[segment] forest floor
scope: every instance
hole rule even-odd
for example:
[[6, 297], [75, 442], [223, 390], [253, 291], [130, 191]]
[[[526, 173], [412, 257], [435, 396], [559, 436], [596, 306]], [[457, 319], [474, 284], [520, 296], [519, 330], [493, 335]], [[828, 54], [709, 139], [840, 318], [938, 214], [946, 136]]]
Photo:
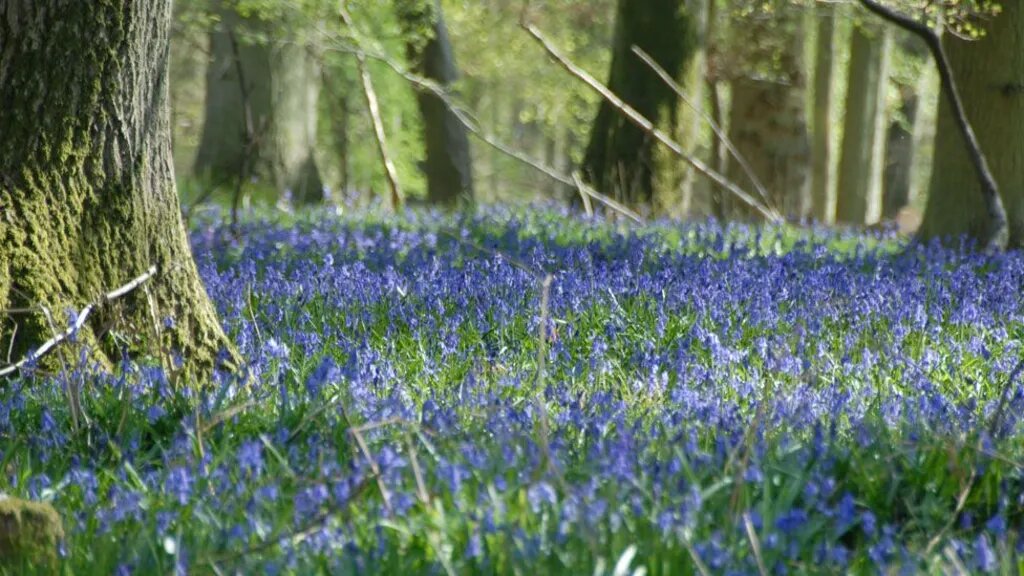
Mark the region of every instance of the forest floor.
[[[890, 236], [663, 222], [636, 228], [566, 217], [552, 211], [488, 209], [473, 217], [416, 212], [398, 219], [317, 215], [247, 222], [237, 238], [215, 220], [198, 223], [192, 233], [196, 259], [226, 328], [248, 362], [246, 380], [223, 374], [201, 392], [173, 384], [157, 362], [126, 363], [111, 375], [82, 363], [57, 376], [28, 376], [0, 389], [0, 492], [53, 503], [66, 522], [65, 564], [71, 573], [414, 573], [615, 574], [838, 573], [879, 571], [1020, 573], [1024, 568], [1024, 389], [1012, 373], [1024, 349], [1024, 254], [981, 255], [965, 249], [904, 245]], [[89, 429], [74, 431], [65, 391], [71, 381], [82, 386]]]

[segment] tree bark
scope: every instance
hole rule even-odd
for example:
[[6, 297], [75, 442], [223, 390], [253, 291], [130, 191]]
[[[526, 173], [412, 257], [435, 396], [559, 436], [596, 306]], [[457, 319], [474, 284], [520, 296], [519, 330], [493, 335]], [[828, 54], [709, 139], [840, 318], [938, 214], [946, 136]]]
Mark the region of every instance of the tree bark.
[[[171, 327], [160, 327], [162, 344], [189, 359], [190, 370], [213, 366], [218, 351], [230, 347], [193, 262], [180, 211], [172, 167], [167, 85], [171, 2], [167, 0], [127, 0], [123, 2], [59, 2], [55, 0], [0, 0], [0, 113], [0, 309], [44, 306], [52, 312], [58, 330], [67, 329], [67, 308], [80, 309], [106, 291], [122, 285], [156, 264], [160, 273], [148, 286], [155, 311], [141, 289], [96, 313], [77, 339], [91, 346], [97, 359], [109, 363], [121, 356], [111, 339], [100, 338], [103, 327], [117, 319], [127, 334], [150, 334], [155, 329], [152, 314], [175, 319]], [[53, 329], [42, 313], [12, 316], [16, 331], [4, 324], [3, 345], [22, 355], [50, 338]]]
[[[1024, 131], [1024, 9], [1019, 2], [1003, 2], [1001, 13], [988, 23], [985, 37], [975, 41], [964, 41], [948, 35], [943, 41], [954, 76], [959, 88], [966, 113], [999, 188], [1006, 213], [1010, 246], [1024, 246], [1024, 149], [1020, 138]], [[985, 242], [991, 234], [988, 209], [981, 193], [977, 174], [953, 114], [950, 100], [943, 95], [940, 105], [934, 155], [934, 167], [927, 204], [920, 234], [925, 238], [967, 235]]]
[[261, 178], [270, 182], [279, 191], [290, 190], [294, 199], [301, 203], [319, 202], [322, 198], [323, 183], [315, 159], [317, 108], [321, 78], [317, 64], [304, 47], [292, 45], [274, 47], [250, 37], [255, 33], [266, 33], [272, 29], [271, 25], [256, 18], [243, 18], [231, 7], [218, 3], [219, 24], [210, 33], [210, 59], [208, 63], [204, 128], [194, 167], [195, 173], [218, 182], [231, 182], [240, 176]]
[[[673, 117], [679, 105], [676, 94], [632, 52], [633, 45], [639, 46], [673, 77], [681, 81], [695, 48], [693, 23], [684, 0], [619, 0], [618, 4], [611, 66], [607, 86], [626, 103], [656, 125], [664, 116]], [[653, 151], [655, 141], [607, 102], [602, 102], [594, 122], [582, 169], [585, 180], [600, 190], [629, 205], [649, 205], [654, 198], [655, 170]]]
[[830, 218], [829, 207], [831, 206], [830, 173], [832, 146], [831, 116], [832, 108], [835, 35], [835, 7], [828, 3], [819, 3], [815, 9], [818, 22], [815, 63], [814, 90], [812, 165], [811, 188], [812, 215], [820, 222], [827, 222]]
[[892, 120], [886, 133], [886, 162], [883, 178], [884, 182], [882, 216], [882, 220], [894, 220], [902, 209], [909, 205], [911, 181], [915, 153], [914, 128], [916, 124], [919, 98], [914, 85], [903, 85], [901, 89], [901, 103], [898, 117]]
[[[806, 77], [804, 71], [804, 39], [799, 15], [785, 8], [777, 17], [770, 19], [760, 13], [736, 20], [733, 24], [738, 33], [760, 37], [775, 37], [776, 41], [756, 50], [745, 53], [741, 64], [743, 72], [731, 80], [732, 102], [730, 110], [729, 138], [771, 195], [771, 201], [784, 215], [799, 218], [807, 216], [810, 210], [808, 175], [811, 154], [807, 123], [806, 100]], [[729, 159], [727, 174], [730, 180], [751, 187], [750, 177], [735, 159]], [[749, 211], [733, 201], [732, 216], [747, 216]]]
[[891, 31], [885, 26], [870, 32], [858, 24], [852, 31], [847, 102], [837, 188], [837, 206], [836, 221], [847, 224], [860, 225], [867, 223], [870, 205], [879, 203], [871, 197], [877, 190], [877, 184], [881, 179], [876, 175], [881, 169], [881, 160], [876, 143], [876, 134], [879, 126], [878, 115], [885, 112], [884, 98], [887, 81], [883, 73], [886, 68], [884, 61], [891, 41]]
[[[474, 198], [471, 152], [467, 129], [439, 96], [430, 91], [420, 90], [416, 96], [423, 123], [423, 134], [426, 152], [425, 169], [428, 187], [428, 203], [452, 206], [461, 201], [471, 203]], [[440, 4], [435, 0], [399, 0], [395, 5], [407, 39], [407, 54], [414, 71], [449, 91], [457, 79], [458, 73], [453, 49]]]

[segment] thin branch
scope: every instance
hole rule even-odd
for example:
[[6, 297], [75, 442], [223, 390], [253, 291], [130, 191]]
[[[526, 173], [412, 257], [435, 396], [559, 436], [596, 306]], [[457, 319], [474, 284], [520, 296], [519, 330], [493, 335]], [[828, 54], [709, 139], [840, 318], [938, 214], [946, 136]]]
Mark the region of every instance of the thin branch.
[[861, 4], [868, 10], [885, 20], [921, 38], [929, 48], [936, 63], [940, 76], [942, 92], [952, 107], [952, 113], [967, 147], [969, 155], [976, 171], [989, 221], [989, 237], [984, 239], [987, 249], [1001, 249], [1006, 247], [1008, 240], [1008, 230], [1006, 213], [999, 193], [998, 186], [968, 118], [951, 66], [939, 35], [925, 24], [879, 3], [875, 0], [860, 0]]
[[7, 377], [18, 371], [31, 362], [37, 361], [80, 330], [84, 325], [90, 314], [96, 309], [108, 303], [127, 295], [148, 281], [157, 274], [157, 268], [154, 264], [146, 272], [120, 287], [103, 295], [98, 301], [89, 304], [81, 310], [70, 327], [42, 344], [39, 348], [16, 363], [6, 367], [0, 370], [0, 378]]
[[[367, 65], [366, 55], [361, 51], [356, 51], [356, 56], [362, 87], [372, 121], [378, 150], [384, 167], [386, 177], [391, 194], [390, 198], [392, 210], [397, 212], [401, 206], [403, 198], [397, 174], [397, 170], [388, 152], [386, 133], [380, 113], [379, 103]], [[340, 0], [339, 5], [339, 13], [344, 24], [355, 36], [356, 30], [352, 18], [347, 9], [345, 0]]]
[[562, 54], [544, 35], [541, 31], [528, 22], [524, 21], [519, 24], [530, 36], [542, 46], [546, 53], [572, 75], [586, 84], [627, 119], [698, 171], [731, 193], [759, 213], [770, 222], [781, 222], [782, 218], [777, 212], [764, 205], [737, 185], [699, 159], [687, 153], [681, 145], [655, 126], [652, 122], [624, 101], [607, 87]]
[[990, 423], [989, 434], [994, 437], [998, 431], [1002, 421], [1002, 417], [1009, 399], [1009, 392], [1023, 369], [1024, 371], [1024, 357], [1023, 355], [1012, 370], [1001, 391], [999, 403]]
[[769, 193], [750, 165], [717, 122], [694, 103], [687, 95], [685, 91], [651, 56], [638, 46], [634, 45], [632, 50], [662, 81], [668, 87], [703, 120], [709, 125], [715, 135], [737, 162], [750, 180], [764, 205], [774, 209]]
[[751, 517], [749, 513], [743, 513], [743, 519], [744, 525], [756, 562], [760, 576], [768, 576], [768, 571], [762, 553], [760, 542], [753, 524]]
[[557, 170], [527, 156], [482, 130], [478, 122], [454, 99], [449, 91], [431, 80], [410, 72], [386, 56], [359, 49], [344, 49], [339, 47], [338, 50], [362, 55], [385, 64], [417, 90], [429, 92], [438, 98], [461, 124], [477, 139], [501, 153], [531, 168], [552, 180], [567, 186], [575, 188], [609, 208], [638, 223], [643, 223], [643, 218], [634, 211], [597, 191], [592, 186], [579, 187], [574, 177], [559, 173]]

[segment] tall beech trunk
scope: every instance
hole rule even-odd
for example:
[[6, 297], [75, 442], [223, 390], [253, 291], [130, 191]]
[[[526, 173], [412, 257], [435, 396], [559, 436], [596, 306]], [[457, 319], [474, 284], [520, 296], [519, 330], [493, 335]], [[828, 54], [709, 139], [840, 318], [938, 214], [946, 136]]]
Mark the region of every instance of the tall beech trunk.
[[831, 118], [833, 94], [833, 78], [835, 43], [835, 7], [828, 3], [818, 3], [815, 14], [818, 20], [814, 78], [812, 167], [811, 186], [812, 215], [820, 222], [827, 222], [830, 216], [829, 209], [831, 205], [830, 182], [830, 169], [832, 154], [832, 143]]
[[323, 184], [314, 156], [318, 102], [321, 78], [319, 66], [304, 47], [292, 45], [273, 47], [264, 42], [251, 41], [253, 33], [271, 31], [271, 24], [254, 18], [243, 18], [232, 8], [218, 3], [219, 24], [210, 33], [210, 59], [208, 63], [204, 127], [194, 166], [195, 173], [218, 182], [231, 182], [240, 177], [257, 177], [271, 182], [279, 191], [289, 190], [300, 204], [321, 201]]
[[[650, 55], [668, 74], [681, 81], [695, 48], [694, 25], [684, 0], [619, 0], [608, 87], [634, 109], [657, 125], [662, 116], [673, 118], [680, 103], [673, 91], [632, 52], [632, 46], [638, 46]], [[606, 101], [601, 104], [594, 123], [582, 166], [585, 179], [601, 191], [631, 205], [650, 204], [654, 198], [655, 175], [654, 141]]]
[[861, 225], [867, 223], [870, 208], [879, 204], [876, 197], [880, 192], [880, 173], [882, 160], [878, 144], [879, 115], [885, 113], [884, 96], [887, 85], [886, 60], [891, 42], [891, 31], [885, 26], [866, 31], [862, 24], [854, 27], [851, 36], [851, 53], [846, 110], [837, 188], [837, 206], [836, 221], [847, 224]]
[[[425, 170], [428, 188], [427, 201], [434, 204], [453, 205], [461, 201], [472, 202], [474, 197], [471, 152], [467, 129], [440, 97], [429, 91], [418, 91], [417, 102], [422, 118], [424, 142], [426, 151]], [[407, 38], [407, 54], [412, 65], [418, 74], [435, 82], [444, 89], [451, 89], [458, 76], [454, 53], [440, 4], [437, 0], [399, 0], [397, 10]]]
[[[808, 179], [811, 154], [807, 122], [806, 99], [806, 76], [804, 72], [804, 39], [799, 15], [791, 10], [785, 10], [777, 18], [769, 19], [761, 15], [737, 20], [733, 25], [738, 32], [763, 37], [776, 34], [780, 44], [750, 54], [749, 68], [731, 81], [732, 101], [730, 110], [729, 137], [771, 196], [773, 204], [785, 215], [799, 218], [807, 216], [810, 210]], [[731, 180], [753, 190], [750, 178], [735, 159], [730, 159], [727, 174]], [[731, 211], [734, 216], [749, 216], [749, 209], [733, 201]], [[765, 76], [765, 69], [771, 70], [771, 75]]]
[[[67, 327], [67, 308], [81, 309], [104, 292], [123, 285], [156, 264], [160, 273], [148, 286], [158, 317], [174, 317], [174, 325], [162, 329], [163, 344], [183, 354], [196, 369], [212, 365], [219, 350], [229, 345], [198, 275], [181, 217], [172, 168], [168, 98], [170, 0], [126, 0], [122, 2], [61, 2], [54, 0], [10, 0], [0, 3], [0, 235], [0, 308], [48, 307], [61, 331]], [[105, 325], [116, 320], [126, 334], [151, 334], [154, 327], [147, 297], [138, 290], [92, 317], [78, 339], [90, 345], [100, 361], [119, 358], [111, 343], [97, 337]], [[23, 354], [51, 337], [52, 329], [41, 313], [13, 316], [18, 328], [13, 336], [4, 323], [2, 338], [5, 351], [12, 338], [15, 352]]]
[[[986, 24], [987, 34], [977, 41], [964, 41], [948, 35], [943, 41], [969, 119], [999, 187], [1008, 220], [1010, 246], [1024, 246], [1024, 148], [1021, 144], [1024, 131], [1024, 6], [1019, 2], [1001, 2], [1002, 12]], [[948, 100], [943, 97], [940, 104], [934, 154], [934, 166], [927, 205], [920, 233], [925, 238], [966, 235], [982, 239], [987, 238], [989, 224], [976, 173], [952, 114]]]

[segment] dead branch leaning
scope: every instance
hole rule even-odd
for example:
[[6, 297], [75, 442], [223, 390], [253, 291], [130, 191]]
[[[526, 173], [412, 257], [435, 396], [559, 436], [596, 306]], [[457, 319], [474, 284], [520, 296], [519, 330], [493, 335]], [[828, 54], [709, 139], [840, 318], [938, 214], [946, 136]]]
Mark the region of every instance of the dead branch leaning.
[[699, 159], [687, 153], [682, 146], [656, 127], [653, 123], [624, 101], [606, 86], [566, 57], [551, 43], [541, 31], [524, 19], [520, 25], [531, 37], [541, 45], [545, 52], [573, 76], [585, 83], [631, 122], [701, 173], [762, 215], [767, 221], [775, 223], [782, 221], [782, 217], [775, 211], [763, 204], [737, 185]]
[[[367, 105], [373, 124], [375, 137], [391, 194], [390, 198], [392, 210], [396, 212], [400, 209], [403, 197], [399, 183], [396, 167], [389, 154], [388, 149], [385, 129], [380, 113], [379, 103], [367, 65], [366, 55], [360, 48], [355, 53], [362, 86]], [[340, 0], [339, 5], [339, 13], [344, 24], [352, 33], [354, 41], [359, 42], [356, 38], [357, 32], [350, 14], [347, 9], [345, 0]]]
[[683, 89], [652, 57], [638, 46], [634, 45], [632, 50], [659, 78], [669, 88], [689, 107], [703, 120], [709, 125], [713, 132], [740, 166], [753, 185], [761, 200], [766, 206], [775, 209], [769, 194], [761, 181], [749, 164], [717, 122], [707, 114], [689, 98]]

